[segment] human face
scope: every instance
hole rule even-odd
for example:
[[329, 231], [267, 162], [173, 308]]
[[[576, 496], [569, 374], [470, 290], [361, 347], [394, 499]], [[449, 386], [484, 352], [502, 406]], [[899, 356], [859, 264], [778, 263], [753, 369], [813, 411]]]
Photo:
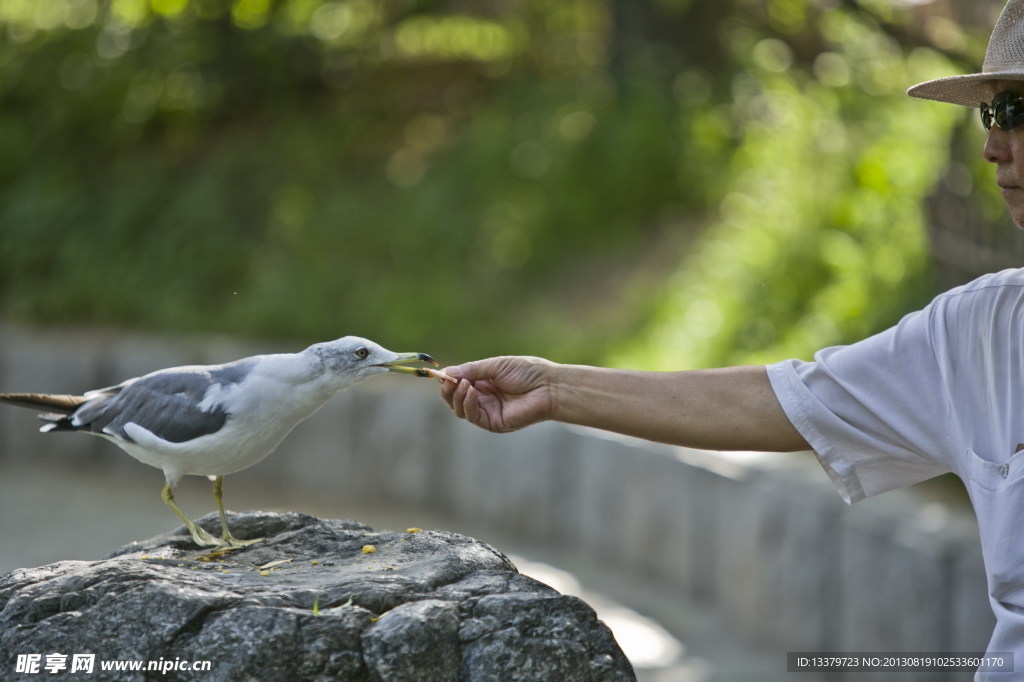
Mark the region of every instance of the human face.
[[[1015, 127], [1008, 131], [1003, 130], [996, 125], [992, 125], [983, 148], [983, 155], [986, 160], [996, 165], [996, 183], [1000, 188], [1003, 199], [1015, 224], [1024, 230], [1024, 125]], [[1012, 92], [1024, 95], [1024, 83], [1002, 83], [996, 85], [995, 92]]]

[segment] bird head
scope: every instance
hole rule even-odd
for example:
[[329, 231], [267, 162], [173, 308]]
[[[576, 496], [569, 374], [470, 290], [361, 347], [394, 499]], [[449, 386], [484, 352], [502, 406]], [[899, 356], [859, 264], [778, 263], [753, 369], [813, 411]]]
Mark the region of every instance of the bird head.
[[418, 352], [398, 353], [389, 350], [367, 339], [353, 336], [347, 336], [336, 340], [315, 344], [307, 350], [321, 361], [325, 370], [349, 381], [345, 383], [353, 384], [367, 377], [388, 372], [406, 373], [421, 376], [426, 376], [420, 368], [408, 365], [415, 363], [428, 363], [436, 367], [439, 363], [427, 354]]

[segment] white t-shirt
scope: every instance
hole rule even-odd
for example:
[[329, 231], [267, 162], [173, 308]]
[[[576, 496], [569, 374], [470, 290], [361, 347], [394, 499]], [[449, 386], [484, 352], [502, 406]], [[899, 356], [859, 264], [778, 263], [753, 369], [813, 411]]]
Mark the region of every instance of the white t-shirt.
[[1001, 680], [1024, 677], [1024, 270], [1009, 270], [983, 277], [941, 295], [922, 310], [906, 316], [895, 327], [853, 345], [825, 349], [816, 354], [814, 363], [791, 360], [768, 366], [768, 376], [786, 414], [813, 449], [847, 503], [953, 471], [964, 481], [977, 514], [992, 606], [997, 620], [988, 652], [1015, 652], [1016, 674], [979, 673], [975, 680]]

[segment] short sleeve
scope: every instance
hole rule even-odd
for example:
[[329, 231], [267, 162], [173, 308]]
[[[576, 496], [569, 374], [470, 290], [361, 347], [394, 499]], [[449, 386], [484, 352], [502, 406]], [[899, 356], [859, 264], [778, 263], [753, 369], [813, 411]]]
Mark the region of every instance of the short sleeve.
[[942, 303], [934, 303], [927, 308], [907, 316], [891, 329], [853, 345], [828, 348], [818, 352], [812, 362], [790, 360], [767, 366], [770, 382], [788, 418], [807, 441], [844, 499], [849, 503], [952, 471], [959, 436], [948, 389], [950, 369], [939, 360], [947, 355], [947, 328], [952, 322], [945, 319]]

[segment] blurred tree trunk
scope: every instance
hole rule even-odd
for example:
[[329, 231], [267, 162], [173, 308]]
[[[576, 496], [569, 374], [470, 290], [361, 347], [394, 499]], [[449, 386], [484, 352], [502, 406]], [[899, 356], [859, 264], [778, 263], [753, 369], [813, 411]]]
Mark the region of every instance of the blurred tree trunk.
[[720, 27], [723, 21], [735, 11], [731, 1], [711, 0], [694, 0], [678, 3], [673, 7], [660, 0], [610, 0], [613, 25], [610, 48], [611, 58], [610, 70], [621, 94], [628, 91], [631, 71], [636, 63], [648, 67], [655, 62], [667, 76], [672, 77], [681, 69], [696, 67], [708, 72], [712, 77], [724, 76], [732, 70], [732, 61], [721, 39]]

